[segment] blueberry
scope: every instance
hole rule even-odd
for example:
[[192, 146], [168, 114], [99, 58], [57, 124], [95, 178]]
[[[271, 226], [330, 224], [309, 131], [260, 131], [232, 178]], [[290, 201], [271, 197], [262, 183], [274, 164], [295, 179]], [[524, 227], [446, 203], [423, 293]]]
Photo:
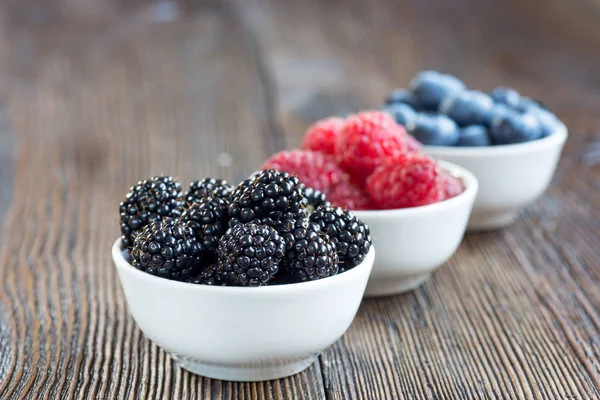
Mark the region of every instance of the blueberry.
[[492, 123], [490, 130], [490, 136], [493, 144], [510, 144], [526, 142], [540, 138], [542, 134], [542, 128], [537, 118], [531, 113], [520, 114], [516, 112], [512, 112], [502, 116], [497, 117]]
[[528, 112], [536, 117], [541, 126], [542, 132], [541, 137], [546, 137], [551, 135], [555, 132], [559, 125], [559, 121], [555, 115], [549, 111], [545, 109], [537, 107], [529, 107]]
[[464, 128], [460, 130], [460, 136], [456, 146], [487, 146], [491, 144], [488, 134], [488, 131], [486, 127], [482, 125], [472, 125]]
[[496, 103], [505, 105], [510, 107], [514, 109], [518, 108], [521, 101], [521, 96], [516, 90], [508, 88], [502, 87], [496, 87], [490, 94], [491, 97]]
[[521, 97], [520, 101], [516, 107], [517, 110], [524, 113], [531, 109], [536, 108], [541, 108], [540, 104], [534, 100], [530, 98], [526, 97]]
[[401, 103], [406, 104], [412, 107], [413, 109], [418, 110], [419, 106], [417, 100], [409, 90], [405, 89], [396, 89], [389, 95], [385, 101], [386, 105]]
[[447, 115], [455, 121], [459, 126], [475, 125], [479, 124], [484, 125], [489, 125], [493, 117], [494, 102], [488, 95], [478, 91], [462, 91], [454, 94], [444, 99], [440, 105], [439, 112]]
[[417, 114], [413, 108], [406, 104], [402, 103], [397, 103], [385, 106], [384, 110], [392, 116], [398, 124], [405, 126], [412, 122], [416, 119]]
[[407, 129], [411, 135], [415, 137], [418, 141], [425, 145], [446, 146], [454, 146], [457, 142], [459, 138], [459, 130], [455, 122], [451, 119], [444, 115], [440, 115], [431, 113], [422, 113], [417, 115], [416, 120], [408, 125]]
[[436, 111], [443, 99], [454, 93], [465, 90], [465, 86], [463, 82], [450, 75], [445, 75], [435, 71], [423, 71], [416, 75], [411, 82], [410, 86], [414, 96], [423, 109], [430, 111]]

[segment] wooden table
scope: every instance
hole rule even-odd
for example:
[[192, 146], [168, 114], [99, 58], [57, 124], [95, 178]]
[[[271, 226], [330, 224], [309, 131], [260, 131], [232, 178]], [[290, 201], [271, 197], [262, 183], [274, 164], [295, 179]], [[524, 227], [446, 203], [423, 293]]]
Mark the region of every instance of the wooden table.
[[[600, 399], [600, 153], [600, 8], [593, 0], [545, 0], [498, 0], [316, 1], [286, 0], [190, 1], [186, 4], [121, 1], [65, 0], [61, 1], [7, 0], [0, 7], [0, 218], [0, 399], [127, 398], [336, 399]], [[323, 116], [379, 106], [384, 95], [423, 68], [435, 68], [459, 75], [471, 86], [487, 89], [499, 84], [512, 86], [552, 107], [572, 131], [551, 187], [541, 199], [522, 212], [520, 220], [503, 231], [468, 235], [454, 257], [421, 288], [405, 295], [364, 301], [351, 329], [307, 371], [287, 379], [260, 383], [229, 383], [202, 378], [180, 370], [164, 352], [145, 339], [129, 315], [108, 249], [118, 234], [117, 205], [132, 182], [161, 172], [176, 175], [183, 180], [216, 175], [237, 182], [276, 150], [297, 146], [306, 125]]]

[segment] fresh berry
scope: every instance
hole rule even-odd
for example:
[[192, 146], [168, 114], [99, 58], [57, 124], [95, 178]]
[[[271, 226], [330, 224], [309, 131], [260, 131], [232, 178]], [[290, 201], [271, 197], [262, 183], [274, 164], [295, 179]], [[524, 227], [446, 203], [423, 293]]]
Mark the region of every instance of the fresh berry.
[[218, 276], [229, 285], [240, 286], [260, 286], [268, 284], [279, 270], [279, 264], [285, 253], [285, 241], [274, 229], [266, 225], [249, 224], [239, 224], [229, 229], [221, 239], [217, 252], [218, 256]]
[[303, 193], [304, 185], [296, 178], [287, 173], [274, 170], [265, 170], [257, 174], [250, 183], [236, 189], [229, 207], [230, 226], [250, 222], [256, 219], [269, 218], [275, 222], [287, 218], [298, 218], [306, 215], [306, 206]]
[[425, 110], [432, 111], [436, 111], [443, 99], [455, 93], [465, 90], [465, 84], [453, 76], [439, 73], [435, 71], [423, 71], [416, 75], [410, 84], [412, 92], [417, 101]]
[[487, 94], [477, 91], [462, 91], [449, 96], [442, 101], [439, 108], [439, 112], [446, 115], [452, 119], [460, 126], [475, 125], [479, 124], [484, 125], [489, 125], [493, 117], [494, 102]]
[[404, 104], [409, 105], [411, 109], [418, 110], [420, 109], [419, 105], [416, 99], [413, 95], [412, 92], [406, 89], [395, 89], [386, 99], [385, 104], [387, 105], [400, 104]]
[[324, 204], [328, 206], [327, 196], [322, 192], [313, 188], [306, 186], [303, 193], [306, 200], [308, 213], [312, 213], [318, 207]]
[[349, 179], [347, 175], [336, 163], [333, 157], [324, 153], [304, 150], [292, 150], [288, 151], [282, 151], [271, 156], [263, 165], [261, 169], [272, 169], [288, 173], [298, 178], [299, 181], [305, 185], [327, 194], [335, 186]]
[[441, 200], [444, 200], [452, 198], [463, 192], [464, 188], [460, 180], [445, 171], [442, 170], [438, 176], [438, 179], [442, 188], [442, 196]]
[[320, 226], [322, 232], [328, 235], [335, 246], [339, 257], [340, 267], [346, 270], [350, 269], [358, 265], [363, 261], [370, 249], [372, 241], [370, 235], [369, 227], [361, 221], [353, 214], [338, 207], [320, 206], [310, 217], [310, 221], [315, 223]]
[[542, 128], [537, 118], [532, 113], [520, 114], [513, 112], [504, 116], [498, 117], [493, 121], [490, 131], [490, 136], [493, 144], [499, 145], [521, 143], [537, 139], [542, 136]]
[[192, 276], [185, 280], [185, 282], [197, 284], [209, 285], [216, 286], [222, 286], [223, 284], [219, 276], [218, 271], [218, 264], [214, 263], [209, 265], [198, 273]]
[[417, 116], [416, 112], [411, 106], [404, 103], [396, 103], [385, 106], [384, 111], [391, 115], [398, 124], [405, 126], [415, 120]]
[[215, 196], [227, 200], [229, 200], [234, 188], [234, 187], [222, 179], [206, 178], [207, 179], [197, 180], [192, 182], [188, 191], [185, 196], [187, 203], [191, 204], [205, 198]]
[[502, 87], [496, 87], [490, 94], [491, 98], [497, 103], [505, 105], [513, 109], [517, 109], [521, 101], [521, 97], [518, 92], [513, 89]]
[[209, 251], [215, 253], [221, 236], [227, 231], [229, 218], [228, 217], [228, 202], [222, 198], [216, 197], [209, 197], [200, 200], [191, 204], [182, 214], [180, 219], [191, 227], [197, 240]]
[[146, 226], [143, 230], [135, 239], [131, 254], [132, 265], [141, 270], [160, 277], [175, 280], [184, 280], [192, 276], [202, 263], [205, 250], [201, 244], [195, 239], [193, 230], [180, 220], [170, 218], [166, 218], [160, 221], [155, 221]]
[[472, 125], [461, 129], [459, 139], [455, 146], [465, 147], [470, 146], [488, 146], [491, 144], [488, 133], [488, 129], [484, 126], [480, 125]]
[[407, 127], [409, 133], [421, 143], [425, 145], [442, 146], [452, 146], [456, 144], [459, 138], [459, 130], [455, 122], [447, 116], [430, 113], [421, 113], [418, 116], [416, 121]]
[[422, 151], [422, 144], [416, 139], [411, 135], [407, 133], [407, 134], [403, 136], [403, 141], [407, 152], [418, 152]]
[[353, 184], [349, 182], [347, 183], [336, 186], [328, 196], [329, 201], [335, 206], [350, 210], [369, 210], [374, 208], [370, 197], [362, 190]]
[[291, 282], [298, 282], [319, 279], [335, 275], [338, 271], [338, 256], [334, 245], [327, 234], [322, 233], [319, 225], [309, 221], [307, 217], [296, 220], [287, 220], [282, 223], [280, 229], [281, 234], [286, 243], [286, 254], [281, 264], [282, 272], [288, 277]]
[[526, 113], [529, 109], [534, 108], [544, 108], [540, 103], [535, 100], [528, 97], [521, 97], [519, 103], [516, 107], [517, 110], [523, 113]]
[[308, 128], [305, 134], [302, 144], [301, 149], [321, 152], [332, 155], [334, 154], [335, 143], [341, 129], [344, 124], [344, 119], [339, 117], [331, 117], [318, 121]]
[[180, 214], [180, 208], [184, 205], [183, 196], [180, 183], [172, 177], [168, 176], [157, 176], [149, 179], [140, 181], [134, 186], [132, 186], [124, 201], [120, 203], [120, 225], [122, 245], [126, 248], [130, 248], [133, 244], [135, 238], [146, 225], [165, 217], [178, 217]]
[[542, 133], [541, 137], [546, 137], [551, 135], [558, 129], [560, 122], [554, 114], [547, 110], [538, 106], [534, 106], [527, 109], [527, 112], [535, 116], [539, 123], [541, 127]]
[[440, 169], [437, 163], [424, 154], [418, 153], [407, 153], [394, 160], [377, 168], [367, 181], [367, 190], [376, 206], [382, 209], [394, 209], [420, 206], [435, 203], [442, 199], [442, 191], [438, 184], [438, 177]]
[[386, 158], [393, 158], [406, 151], [402, 136], [407, 135], [403, 127], [399, 126], [386, 112], [368, 111], [354, 115], [348, 118], [336, 142], [335, 153], [338, 164], [351, 175], [353, 181], [360, 186], [363, 186], [366, 179], [378, 165], [382, 163]]

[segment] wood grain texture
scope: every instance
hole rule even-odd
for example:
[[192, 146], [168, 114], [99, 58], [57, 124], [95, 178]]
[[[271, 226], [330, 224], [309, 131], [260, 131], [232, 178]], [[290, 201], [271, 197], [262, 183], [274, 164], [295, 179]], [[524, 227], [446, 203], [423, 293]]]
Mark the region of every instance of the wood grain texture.
[[[535, 0], [373, 1], [283, 1], [235, 0], [173, 3], [165, 8], [146, 1], [76, 1], [8, 1], [0, 5], [0, 108], [7, 119], [0, 124], [0, 288], [0, 399], [41, 398], [375, 399], [600, 399], [600, 140], [597, 110], [600, 105], [600, 24], [600, 8], [591, 0], [547, 1], [542, 10]], [[129, 315], [108, 251], [118, 231], [116, 206], [129, 185], [141, 178], [160, 173], [176, 174], [182, 181], [212, 175], [238, 182], [272, 152], [299, 144], [303, 129], [317, 118], [377, 107], [389, 89], [405, 83], [418, 69], [435, 68], [460, 75], [469, 85], [486, 89], [502, 83], [544, 100], [572, 130], [551, 188], [538, 202], [523, 211], [521, 220], [503, 231], [468, 235], [454, 257], [419, 290], [405, 295], [364, 301], [351, 329], [307, 371], [291, 378], [261, 383], [228, 383], [199, 377], [180, 370], [163, 351], [144, 338]]]

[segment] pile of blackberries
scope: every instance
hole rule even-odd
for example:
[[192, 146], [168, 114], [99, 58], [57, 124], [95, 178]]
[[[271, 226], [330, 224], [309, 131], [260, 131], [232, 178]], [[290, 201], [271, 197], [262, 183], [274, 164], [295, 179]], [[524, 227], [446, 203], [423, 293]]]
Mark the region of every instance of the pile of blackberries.
[[180, 183], [172, 177], [161, 176], [141, 181], [132, 187], [120, 207], [121, 238], [124, 248], [129, 249], [131, 265], [141, 270], [164, 278], [199, 284], [234, 286], [260, 286], [301, 282], [329, 277], [352, 268], [361, 263], [369, 251], [371, 244], [369, 228], [350, 212], [330, 205], [323, 194], [306, 187], [294, 176], [274, 170], [264, 170], [234, 187], [223, 180], [207, 179], [192, 182], [187, 192], [183, 192]]

